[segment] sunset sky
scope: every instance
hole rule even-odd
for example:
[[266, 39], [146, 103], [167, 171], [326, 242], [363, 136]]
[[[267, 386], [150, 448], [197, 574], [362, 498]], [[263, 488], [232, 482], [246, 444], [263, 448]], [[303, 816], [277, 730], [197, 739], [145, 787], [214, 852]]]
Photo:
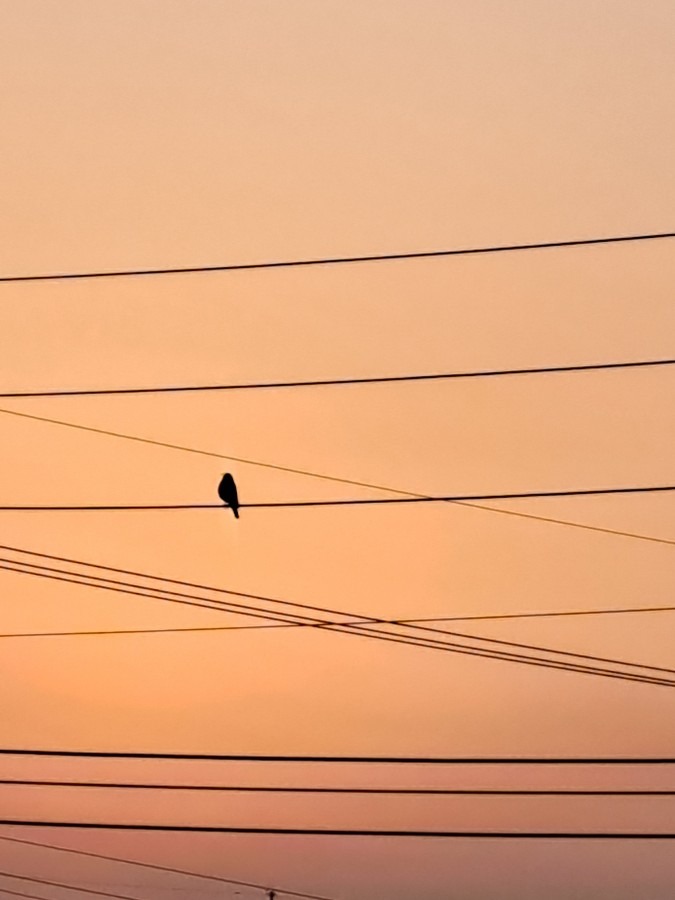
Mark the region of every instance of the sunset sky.
[[[190, 266], [404, 252], [674, 231], [675, 3], [657, 0], [0, 0], [0, 276]], [[322, 267], [112, 279], [0, 284], [0, 392], [355, 377], [655, 359], [675, 356], [674, 241]], [[382, 492], [16, 417], [11, 410], [264, 463], [425, 494], [479, 494], [673, 483], [675, 371], [675, 367], [319, 389], [0, 401], [0, 505], [213, 503], [222, 472], [234, 473], [242, 502], [387, 496]], [[669, 688], [438, 652], [311, 629], [0, 639], [0, 747], [273, 754], [497, 756], [674, 756], [675, 698]], [[225, 510], [133, 512], [0, 512], [0, 544], [387, 619], [672, 605], [675, 578], [673, 494], [502, 501], [493, 507], [670, 540], [653, 542], [444, 503], [243, 510], [238, 522]], [[675, 884], [673, 842], [528, 841], [138, 834], [5, 828], [0, 833], [347, 900], [664, 900]], [[157, 794], [2, 786], [0, 818], [398, 829], [674, 831], [675, 798], [444, 798]], [[675, 788], [675, 766], [658, 771], [483, 768], [427, 769], [0, 759], [0, 777], [366, 786]], [[250, 619], [0, 571], [0, 633], [251, 624]], [[451, 623], [474, 634], [673, 668], [675, 612]], [[0, 869], [154, 900], [235, 895], [236, 889], [0, 842]], [[30, 892], [38, 889], [0, 876], [0, 888]], [[46, 900], [70, 900], [70, 892], [38, 888]], [[263, 896], [240, 887], [241, 900]]]

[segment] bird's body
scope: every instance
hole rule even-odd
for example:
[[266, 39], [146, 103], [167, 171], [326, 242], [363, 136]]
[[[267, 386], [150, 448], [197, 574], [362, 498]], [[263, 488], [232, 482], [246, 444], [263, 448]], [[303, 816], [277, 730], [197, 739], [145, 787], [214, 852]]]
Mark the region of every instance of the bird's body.
[[231, 508], [234, 514], [235, 518], [239, 519], [239, 514], [238, 509], [239, 505], [237, 489], [233, 476], [229, 473], [225, 473], [220, 482], [218, 489], [218, 494], [223, 503]]

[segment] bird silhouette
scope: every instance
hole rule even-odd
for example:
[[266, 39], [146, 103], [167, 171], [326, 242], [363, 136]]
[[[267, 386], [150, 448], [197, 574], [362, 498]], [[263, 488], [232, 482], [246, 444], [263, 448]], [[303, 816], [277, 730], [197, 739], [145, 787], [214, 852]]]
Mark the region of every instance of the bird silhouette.
[[229, 473], [225, 473], [220, 482], [218, 489], [218, 495], [225, 505], [230, 507], [234, 514], [235, 518], [239, 519], [239, 514], [238, 510], [239, 506], [238, 495], [236, 485], [233, 476]]

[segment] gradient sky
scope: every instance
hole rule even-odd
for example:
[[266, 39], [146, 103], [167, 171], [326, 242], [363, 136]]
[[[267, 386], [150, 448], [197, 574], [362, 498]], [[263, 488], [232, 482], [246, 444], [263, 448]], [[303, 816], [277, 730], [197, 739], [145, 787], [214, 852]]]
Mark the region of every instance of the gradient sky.
[[[669, 0], [198, 0], [0, 0], [0, 273], [9, 274], [191, 265], [418, 250], [674, 230], [673, 120], [675, 5]], [[336, 377], [672, 357], [675, 326], [673, 243], [667, 242], [329, 268], [0, 286], [0, 384], [10, 390]], [[256, 753], [673, 755], [674, 697], [658, 688], [300, 630], [3, 640], [0, 657], [0, 745]], [[672, 547], [451, 505], [243, 511], [239, 523], [221, 510], [147, 513], [2, 513], [1, 543], [379, 616], [430, 616], [670, 604], [675, 584]], [[276, 464], [428, 493], [500, 492], [673, 482], [675, 372], [648, 370], [459, 382], [231, 394], [13, 401], [0, 406]], [[15, 831], [17, 835], [355, 900], [539, 900], [659, 900], [673, 892], [675, 861], [670, 844], [427, 841], [131, 835]], [[124, 795], [4, 787], [0, 796], [5, 817], [333, 826], [505, 829], [673, 829], [674, 800], [216, 798]], [[38, 423], [1, 414], [1, 503], [212, 503], [220, 473], [231, 467], [244, 501], [374, 495], [366, 490]], [[4, 761], [2, 776], [75, 777], [470, 786], [674, 786], [667, 773], [490, 771], [412, 772], [97, 763]], [[0, 631], [235, 624], [234, 617], [1, 573]], [[475, 633], [672, 666], [675, 613], [471, 624]], [[0, 843], [2, 868], [166, 900], [188, 882]], [[675, 539], [671, 496], [520, 501], [505, 508]], [[196, 881], [193, 896], [215, 890]]]

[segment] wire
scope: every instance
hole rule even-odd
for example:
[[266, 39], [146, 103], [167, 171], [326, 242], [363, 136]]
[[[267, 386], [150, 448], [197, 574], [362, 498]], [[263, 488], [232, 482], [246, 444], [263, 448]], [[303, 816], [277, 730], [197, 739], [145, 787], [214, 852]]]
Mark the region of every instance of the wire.
[[[675, 687], [675, 681], [616, 670], [572, 663], [566, 660], [555, 660], [463, 644], [430, 639], [417, 636], [406, 636], [373, 628], [367, 628], [359, 623], [332, 623], [319, 620], [312, 622], [294, 622], [258, 613], [243, 613], [241, 615], [252, 615], [256, 617], [300, 627], [320, 628], [342, 634], [348, 634], [428, 649], [445, 651], [465, 655], [542, 667], [662, 686]], [[64, 581], [70, 580], [59, 576], [26, 571], [0, 566], [0, 569]], [[72, 583], [132, 594], [136, 592], [119, 588], [74, 581]], [[144, 594], [139, 594], [149, 598], [200, 606], [198, 603]], [[203, 605], [203, 608], [224, 611], [242, 612], [238, 609], [229, 610], [219, 607]], [[351, 630], [357, 627], [364, 630]], [[635, 664], [639, 668], [645, 667]]]
[[187, 825], [172, 825], [160, 824], [42, 821], [2, 819], [0, 825], [34, 827], [173, 832], [188, 833], [217, 833], [232, 834], [342, 836], [385, 837], [518, 839], [611, 839], [634, 840], [656, 839], [669, 840], [675, 839], [675, 833], [658, 832], [513, 832], [445, 831], [441, 830], [427, 831], [410, 830], [299, 828]]
[[[349, 633], [401, 642], [410, 643], [410, 637], [416, 646], [424, 646], [433, 649], [450, 649], [454, 652], [484, 656], [489, 653], [488, 658], [499, 658], [508, 661], [542, 665], [559, 668], [561, 663], [566, 670], [581, 671], [587, 674], [607, 675], [609, 677], [626, 677], [666, 686], [675, 686], [675, 682], [663, 678], [655, 679], [635, 673], [628, 673], [596, 667], [580, 666], [567, 660], [553, 660], [516, 653], [497, 651], [492, 646], [488, 648], [431, 639], [425, 640], [416, 635], [404, 637], [396, 632], [384, 632], [377, 628], [366, 628], [367, 622], [376, 625], [386, 624], [377, 618], [360, 615], [357, 622], [327, 622], [295, 613], [289, 614], [282, 610], [280, 615], [287, 616], [292, 615], [304, 621], [291, 621], [290, 624], [324, 628], [341, 633]], [[486, 643], [518, 648], [597, 662], [675, 674], [675, 670], [643, 664], [558, 650], [539, 646], [478, 636], [420, 625], [400, 623], [403, 627]], [[32, 572], [0, 565], [0, 569], [75, 583], [83, 586], [108, 588], [105, 584], [97, 585], [60, 577], [51, 573], [65, 574], [64, 570], [47, 567], [32, 563], [22, 563], [47, 572]], [[290, 620], [271, 616], [259, 607], [228, 602], [226, 611], [240, 612], [244, 615], [270, 619], [276, 622], [286, 622]], [[293, 606], [329, 613], [335, 615], [357, 615], [327, 608], [312, 606], [255, 595], [245, 595], [277, 604]], [[172, 596], [167, 598], [148, 595], [152, 599], [169, 599], [173, 597], [190, 598], [180, 601], [195, 605], [192, 601], [203, 599], [195, 596], [162, 589], [166, 593]], [[80, 573], [70, 573], [80, 577], [99, 580], [129, 587], [135, 586], [129, 583]], [[211, 598], [211, 603], [218, 604], [223, 602]], [[0, 563], [10, 561], [0, 557]], [[142, 576], [150, 579], [157, 576]], [[79, 561], [78, 565], [88, 565]], [[350, 628], [357, 629], [350, 632]], [[218, 607], [208, 606], [212, 609]]]
[[313, 755], [246, 754], [224, 754], [134, 751], [71, 750], [61, 749], [8, 748], [0, 747], [0, 756], [25, 756], [38, 757], [167, 760], [232, 762], [327, 763], [345, 764], [444, 765], [581, 765], [585, 766], [644, 765], [675, 765], [675, 757], [474, 757], [401, 756]]
[[666, 359], [570, 365], [461, 372], [329, 379], [229, 384], [191, 385], [175, 385], [171, 386], [31, 391], [0, 393], [0, 398], [9, 399], [84, 396], [124, 395], [196, 392], [217, 392], [266, 389], [382, 384], [480, 378], [505, 376], [562, 373], [667, 366], [675, 364], [675, 359]]
[[[86, 630], [47, 632], [0, 633], [0, 639], [19, 638], [101, 636], [130, 635], [146, 635], [176, 633], [189, 633], [231, 631], [265, 630], [296, 626], [282, 624], [274, 625], [206, 626], [152, 628]], [[433, 617], [418, 619], [397, 619], [381, 620], [383, 624], [414, 624], [426, 622], [433, 622], [491, 620], [530, 618], [539, 618], [634, 613], [671, 612], [675, 611], [675, 607], [650, 607], [580, 610], [564, 611], [465, 616]], [[151, 597], [153, 595], [139, 595]]]
[[665, 232], [566, 240], [429, 251], [302, 259], [298, 260], [183, 267], [131, 269], [127, 270], [4, 276], [0, 276], [0, 283], [106, 278], [154, 275], [169, 275], [315, 266], [444, 257], [530, 250], [562, 248], [617, 243], [657, 240], [675, 237], [675, 232]]
[[376, 795], [409, 795], [476, 796], [607, 796], [615, 797], [632, 796], [675, 796], [675, 790], [619, 790], [555, 789], [551, 790], [529, 789], [456, 789], [435, 788], [431, 789], [407, 788], [296, 787], [258, 786], [237, 786], [181, 784], [153, 784], [97, 782], [79, 782], [11, 779], [0, 779], [0, 785], [78, 788], [95, 788], [149, 790], [167, 790], [248, 793], [262, 793]]
[[[0, 545], [0, 550], [8, 551], [100, 570], [197, 589], [277, 603], [283, 601], [265, 596], [233, 591], [209, 585], [159, 576], [152, 574], [94, 563], [63, 556], [34, 551], [12, 545]], [[380, 624], [413, 624], [433, 622], [457, 621], [492, 620], [520, 618], [574, 616], [675, 611], [675, 606], [652, 607], [647, 607], [517, 613], [435, 617], [410, 619], [377, 619]], [[38, 633], [21, 635], [9, 634], [0, 637], [68, 636], [73, 635], [123, 634], [234, 630], [248, 630], [257, 628], [286, 627], [285, 625], [265, 626], [210, 626], [183, 628], [104, 630], [98, 631]], [[303, 606], [322, 612], [334, 612], [328, 608]], [[17, 564], [29, 565], [36, 569], [36, 564], [16, 561]], [[156, 600], [153, 594], [139, 594]], [[146, 588], [160, 592], [162, 588]], [[89, 577], [80, 572], [80, 577]]]
[[[516, 492], [497, 494], [463, 495], [420, 497], [372, 498], [358, 498], [326, 500], [267, 502], [244, 503], [238, 504], [241, 509], [301, 508], [438, 502], [455, 502], [469, 500], [490, 500], [542, 498], [666, 492], [675, 491], [675, 484], [664, 486], [640, 486], [531, 492]], [[59, 506], [55, 505], [9, 506], [0, 506], [0, 511], [89, 511], [142, 511], [216, 509], [227, 509], [223, 503], [213, 504], [152, 504], [130, 505], [79, 505]]]
[[[13, 410], [0, 409], [0, 413], [84, 431], [165, 448], [239, 463], [318, 479], [412, 497], [428, 497], [428, 495], [357, 480], [334, 476], [286, 466], [198, 449], [93, 427]], [[603, 533], [675, 546], [675, 541], [663, 538], [579, 523], [540, 515], [467, 502], [452, 501], [457, 505], [479, 509], [500, 514]]]
[[[283, 600], [264, 595], [246, 594], [189, 582], [177, 582], [184, 586], [282, 605], [335, 615], [356, 617], [357, 621], [337, 623], [329, 623], [294, 612], [290, 614], [280, 610], [280, 616], [292, 616], [303, 621], [290, 624], [308, 624], [319, 627], [333, 625], [361, 628], [368, 623], [379, 625], [392, 623], [378, 618], [331, 608]], [[489, 643], [493, 643], [542, 652], [637, 668], [644, 668], [675, 675], [675, 670], [565, 651], [561, 651], [550, 648], [484, 637], [441, 629], [430, 628], [420, 624], [399, 621], [395, 624], [409, 628]], [[64, 575], [74, 575], [78, 578], [84, 578], [125, 588], [138, 587], [132, 583], [40, 565], [32, 562], [16, 561], [0, 557], [0, 563], [10, 563], [40, 570], [35, 572], [9, 568], [5, 565], [0, 567], [21, 574], [40, 575], [45, 572], [49, 573], [48, 577]], [[207, 608], [220, 608], [221, 601], [173, 591], [168, 589], [143, 586], [144, 590], [170, 595], [166, 597], [157, 597], [147, 593], [142, 594], [152, 599], [169, 599], [175, 597], [188, 601], [209, 602], [216, 605]], [[262, 613], [261, 618], [271, 618], [263, 608], [227, 601], [228, 611], [241, 612], [246, 615]], [[135, 576], [150, 580], [163, 581], [160, 577], [146, 573], [126, 572]], [[92, 587], [105, 587], [106, 584], [97, 585], [65, 578], [57, 579]], [[99, 567], [81, 560], [66, 560], [73, 564], [95, 568]], [[13, 552], [31, 553], [28, 551], [14, 547]], [[276, 615], [271, 620], [277, 622], [285, 621]], [[382, 634], [379, 630], [368, 629], [371, 634]], [[465, 647], [465, 645], [443, 645], [447, 646]], [[47, 554], [34, 554], [41, 557]]]
[[[88, 858], [97, 859], [124, 864], [155, 871], [159, 871], [221, 883], [262, 890], [268, 890], [270, 886], [261, 884], [227, 878], [220, 876], [190, 871], [168, 866], [133, 860], [122, 857], [117, 857], [85, 850], [60, 846], [48, 843], [3, 835], [0, 835], [0, 841], [4, 841], [18, 844], [43, 848]], [[278, 894], [311, 900], [334, 900], [325, 896], [294, 891], [286, 889], [274, 888]]]
[[[3, 886], [0, 886], [0, 893], [10, 895], [16, 897], [24, 898], [24, 900], [46, 900], [46, 898], [31, 894], [23, 892], [11, 890]], [[111, 895], [110, 896], [116, 897], [120, 895]], [[138, 900], [138, 898], [133, 898], [133, 900]]]
[[[140, 900], [132, 896], [103, 891], [91, 888], [85, 888], [77, 886], [14, 873], [0, 871], [0, 876], [13, 878], [19, 880], [52, 887], [61, 888], [80, 893], [85, 893], [110, 898], [114, 898], [114, 900]], [[0, 886], [0, 891], [11, 894], [16, 893], [9, 890], [4, 887]], [[20, 893], [16, 895], [22, 896]]]

